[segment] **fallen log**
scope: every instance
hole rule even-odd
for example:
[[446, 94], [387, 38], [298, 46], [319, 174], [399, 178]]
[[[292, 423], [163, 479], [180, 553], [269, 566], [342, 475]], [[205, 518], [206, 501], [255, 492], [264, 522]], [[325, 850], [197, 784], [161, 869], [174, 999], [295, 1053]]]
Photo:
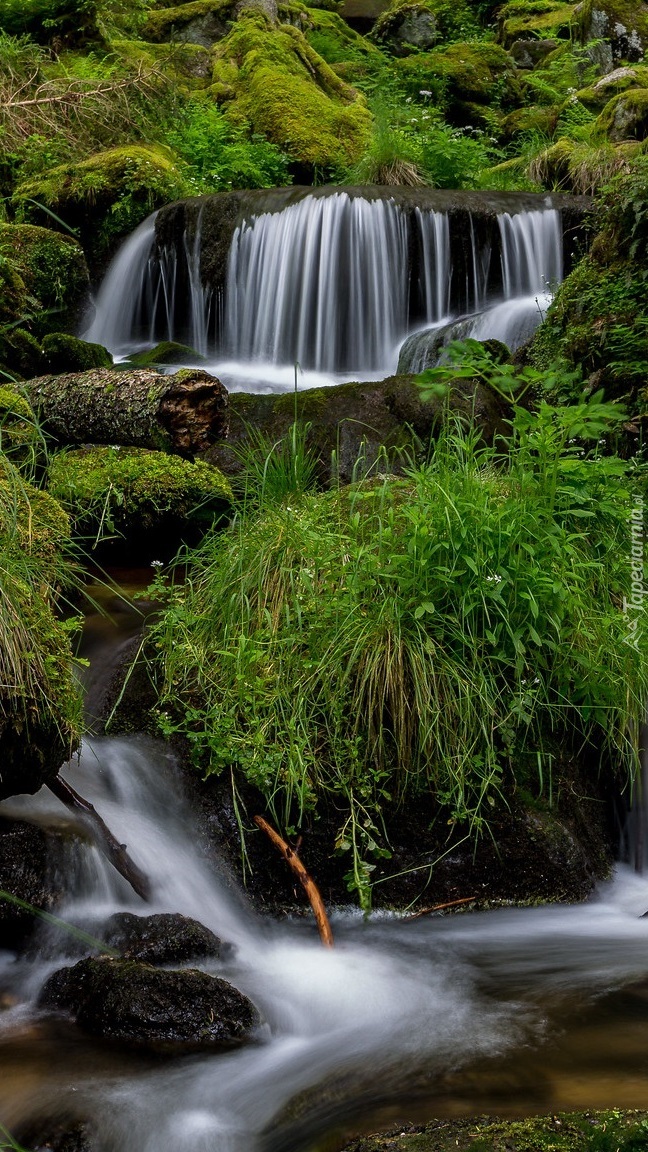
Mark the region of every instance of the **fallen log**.
[[326, 947], [333, 947], [333, 935], [320, 892], [296, 853], [265, 819], [260, 816], [254, 816], [254, 821], [259, 828], [264, 831], [271, 841], [279, 850], [303, 886], [314, 913], [321, 940]]
[[38, 377], [21, 384], [41, 422], [45, 432], [62, 445], [94, 443], [149, 448], [189, 456], [205, 450], [228, 433], [228, 393], [219, 380], [201, 369], [184, 369], [172, 375], [163, 375], [148, 369], [125, 370], [101, 368], [83, 372]]
[[95, 836], [98, 846], [109, 861], [142, 899], [149, 901], [151, 892], [149, 880], [131, 859], [125, 847], [118, 842], [92, 804], [83, 797], [59, 775], [47, 782], [47, 786], [62, 803], [73, 811], [81, 814]]
[[465, 904], [475, 902], [476, 896], [470, 896], [449, 901], [424, 908], [417, 911], [408, 916], [403, 918], [403, 923], [410, 922], [428, 914]]

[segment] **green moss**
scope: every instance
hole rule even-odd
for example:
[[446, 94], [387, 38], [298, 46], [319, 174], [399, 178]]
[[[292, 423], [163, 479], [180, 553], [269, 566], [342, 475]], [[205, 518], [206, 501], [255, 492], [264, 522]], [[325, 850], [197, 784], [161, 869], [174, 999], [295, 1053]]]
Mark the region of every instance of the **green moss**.
[[624, 60], [635, 62], [642, 60], [645, 50], [648, 45], [648, 11], [645, 4], [637, 0], [584, 0], [576, 8], [578, 28], [581, 37], [584, 41], [604, 39], [610, 46], [610, 63]]
[[172, 365], [182, 363], [188, 360], [197, 361], [205, 360], [195, 350], [188, 346], [171, 341], [165, 341], [148, 350], [142, 351], [131, 356], [128, 363], [138, 367], [148, 367], [154, 365]]
[[356, 161], [368, 142], [371, 119], [363, 98], [339, 77], [309, 44], [302, 32], [289, 25], [273, 27], [261, 13], [254, 13], [241, 18], [215, 52], [214, 82], [235, 95], [226, 105], [231, 120], [249, 123], [294, 160], [320, 168], [325, 168]]
[[463, 0], [392, 0], [391, 4], [378, 18], [372, 32], [372, 38], [389, 48], [395, 55], [406, 55], [410, 50], [428, 49], [437, 43], [445, 43], [451, 40], [464, 39], [479, 32], [479, 24], [471, 6]]
[[82, 247], [73, 237], [41, 227], [25, 224], [0, 224], [0, 248], [14, 271], [13, 296], [9, 301], [0, 290], [0, 320], [13, 320], [25, 317], [36, 336], [57, 329], [74, 326], [86, 301], [89, 289], [89, 276]]
[[148, 69], [156, 68], [162, 71], [165, 76], [186, 92], [201, 91], [206, 87], [211, 76], [211, 60], [209, 51], [205, 46], [188, 42], [158, 43], [144, 43], [139, 40], [112, 40], [111, 49], [127, 64]]
[[522, 1120], [501, 1120], [485, 1117], [446, 1121], [434, 1121], [425, 1126], [400, 1126], [397, 1130], [359, 1138], [351, 1143], [344, 1152], [458, 1152], [539, 1152], [637, 1152], [647, 1146], [648, 1112], [607, 1110], [528, 1117]]
[[232, 0], [194, 0], [192, 2], [149, 12], [147, 21], [142, 31], [144, 38], [153, 41], [161, 41], [172, 37], [177, 40], [188, 39], [196, 43], [210, 43], [221, 37], [226, 31], [227, 22], [232, 16], [234, 5]]
[[43, 341], [43, 351], [45, 363], [44, 372], [62, 373], [69, 372], [82, 372], [93, 368], [112, 367], [113, 363], [112, 355], [101, 345], [87, 342], [76, 337], [61, 333], [54, 333], [46, 336]]
[[148, 530], [167, 520], [210, 523], [224, 512], [232, 497], [229, 482], [218, 469], [202, 461], [192, 463], [162, 452], [133, 448], [97, 447], [61, 452], [53, 458], [48, 475], [48, 488], [69, 511], [77, 532], [95, 534], [100, 531], [128, 533]]
[[633, 88], [614, 97], [607, 104], [597, 119], [595, 127], [595, 135], [597, 139], [608, 139], [614, 142], [629, 140], [644, 140], [648, 135], [648, 88]]
[[28, 401], [18, 389], [0, 384], [0, 453], [18, 467], [24, 464], [31, 466], [40, 453], [42, 445], [41, 437], [32, 408]]
[[447, 47], [408, 57], [398, 62], [398, 70], [410, 95], [416, 98], [421, 89], [437, 92], [447, 118], [453, 124], [461, 125], [474, 123], [474, 105], [495, 105], [498, 109], [510, 107], [523, 99], [512, 60], [502, 47], [493, 42], [455, 42]]
[[28, 379], [37, 376], [42, 371], [44, 363], [41, 346], [33, 335], [25, 329], [11, 326], [4, 330], [0, 331], [0, 360], [14, 377]]
[[578, 101], [591, 111], [601, 111], [613, 97], [634, 88], [648, 88], [648, 68], [644, 66], [626, 67], [617, 69], [601, 78], [594, 84], [586, 88], [579, 90], [576, 94]]
[[568, 38], [576, 24], [576, 18], [574, 12], [575, 4], [562, 2], [562, 0], [510, 0], [498, 11], [499, 29], [499, 38], [506, 48], [518, 39], [533, 38], [543, 39], [554, 36]]
[[95, 258], [103, 255], [119, 238], [128, 233], [155, 208], [189, 192], [172, 150], [160, 145], [130, 144], [92, 155], [85, 160], [55, 167], [46, 174], [19, 184], [14, 197], [17, 206], [25, 215], [36, 215], [40, 212], [39, 203], [46, 205], [71, 224], [79, 228], [86, 247]]

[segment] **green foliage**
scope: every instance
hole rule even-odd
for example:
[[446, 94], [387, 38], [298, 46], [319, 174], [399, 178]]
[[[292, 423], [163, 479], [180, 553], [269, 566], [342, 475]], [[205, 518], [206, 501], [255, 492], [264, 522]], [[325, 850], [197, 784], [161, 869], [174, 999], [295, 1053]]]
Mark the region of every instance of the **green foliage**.
[[188, 179], [196, 192], [209, 192], [239, 188], [258, 188], [287, 185], [291, 182], [287, 156], [275, 145], [258, 133], [249, 134], [243, 126], [235, 127], [215, 104], [193, 99], [183, 104], [166, 134], [167, 141], [186, 165]]
[[3, 30], [10, 35], [18, 36], [27, 34], [40, 43], [46, 43], [54, 39], [76, 44], [102, 40], [106, 33], [114, 28], [133, 30], [142, 24], [148, 5], [148, 0], [3, 0], [2, 11]]
[[[520, 764], [536, 763], [540, 782], [551, 777], [550, 742], [591, 743], [634, 771], [636, 734], [648, 688], [645, 630], [640, 652], [628, 643], [621, 599], [629, 587], [629, 493], [624, 462], [586, 446], [610, 429], [611, 411], [596, 398], [568, 416], [545, 404], [536, 415], [518, 408], [509, 444], [497, 449], [478, 448], [476, 434], [445, 429], [429, 461], [402, 479], [388, 477], [321, 494], [293, 494], [254, 510], [247, 506], [226, 534], [209, 538], [190, 559], [187, 584], [167, 590], [168, 606], [154, 631], [163, 666], [160, 723], [165, 733], [181, 732], [192, 745], [197, 763], [207, 774], [233, 769], [261, 790], [278, 824], [297, 826], [306, 811], [328, 802], [341, 811], [337, 850], [351, 852], [350, 885], [367, 905], [373, 857], [387, 850], [380, 833], [382, 810], [429, 790], [449, 818], [477, 836], [515, 781], [529, 785]], [[509, 375], [488, 364], [488, 377]]]

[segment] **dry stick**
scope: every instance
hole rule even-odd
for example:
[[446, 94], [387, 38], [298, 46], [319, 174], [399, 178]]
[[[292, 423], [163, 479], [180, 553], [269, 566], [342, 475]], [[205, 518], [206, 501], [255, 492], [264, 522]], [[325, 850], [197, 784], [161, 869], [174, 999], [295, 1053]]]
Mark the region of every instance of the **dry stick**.
[[420, 910], [407, 917], [404, 918], [403, 922], [409, 922], [425, 915], [452, 907], [475, 901], [476, 897], [472, 896], [470, 897], [462, 898], [428, 907]]
[[139, 896], [148, 901], [151, 894], [150, 882], [143, 872], [133, 863], [124, 845], [119, 844], [91, 803], [74, 790], [61, 776], [57, 776], [47, 785], [57, 798], [70, 809], [82, 813], [95, 833], [100, 849], [120, 874], [124, 877]]
[[254, 816], [254, 822], [259, 828], [264, 831], [272, 842], [279, 850], [302, 884], [314, 913], [320, 936], [324, 946], [333, 947], [333, 937], [330, 925], [321, 895], [317, 887], [294, 850], [284, 841], [270, 824], [262, 816]]

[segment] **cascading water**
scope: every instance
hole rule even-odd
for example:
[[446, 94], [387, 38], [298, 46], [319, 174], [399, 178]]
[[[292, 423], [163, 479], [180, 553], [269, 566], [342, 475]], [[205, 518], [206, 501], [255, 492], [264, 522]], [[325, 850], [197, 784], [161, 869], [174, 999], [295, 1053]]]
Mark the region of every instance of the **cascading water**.
[[[493, 335], [515, 347], [536, 326], [549, 291], [562, 277], [562, 230], [560, 210], [549, 207], [495, 213], [496, 227], [478, 225], [470, 210], [455, 219], [449, 209], [438, 210], [338, 191], [325, 195], [304, 195], [280, 208], [245, 208], [231, 235], [225, 275], [216, 293], [203, 264], [203, 206], [182, 234], [182, 245], [156, 242], [153, 219], [141, 226], [117, 257], [98, 296], [95, 320], [85, 336], [103, 344], [122, 359], [136, 348], [171, 339], [189, 343], [230, 388], [282, 390], [292, 386], [297, 365], [301, 387], [352, 379], [378, 379], [395, 371], [400, 347], [410, 332], [430, 328], [433, 341], [440, 326], [455, 323], [462, 314], [472, 313], [481, 339]], [[514, 307], [496, 309], [501, 299]]]
[[[158, 1061], [100, 1044], [70, 1026], [49, 1021], [34, 1005], [39, 990], [49, 973], [74, 959], [80, 948], [72, 935], [45, 926], [38, 947], [17, 960], [0, 950], [0, 1124], [14, 1132], [36, 1122], [87, 1120], [96, 1152], [304, 1152], [328, 1129], [414, 1116], [605, 1106], [642, 1107], [648, 1085], [642, 1055], [648, 1038], [635, 1019], [642, 992], [615, 1000], [614, 989], [648, 977], [648, 880], [622, 868], [592, 903], [575, 908], [552, 906], [408, 921], [382, 916], [368, 922], [342, 910], [333, 917], [335, 949], [322, 949], [310, 920], [274, 923], [253, 913], [229, 877], [201, 849], [194, 816], [179, 795], [175, 762], [167, 747], [143, 737], [86, 740], [80, 758], [64, 768], [64, 775], [92, 803], [152, 882], [152, 901], [145, 906], [85, 838], [67, 849], [67, 900], [58, 915], [95, 935], [114, 911], [179, 912], [197, 919], [236, 948], [227, 958], [200, 963], [200, 967], [233, 983], [257, 1005], [264, 1022], [257, 1044], [235, 1051]], [[0, 814], [51, 824], [69, 823], [69, 814], [47, 790], [34, 797], [19, 797], [0, 803]], [[605, 1078], [591, 1059], [603, 1044]], [[93, 643], [109, 662], [103, 633]]]

